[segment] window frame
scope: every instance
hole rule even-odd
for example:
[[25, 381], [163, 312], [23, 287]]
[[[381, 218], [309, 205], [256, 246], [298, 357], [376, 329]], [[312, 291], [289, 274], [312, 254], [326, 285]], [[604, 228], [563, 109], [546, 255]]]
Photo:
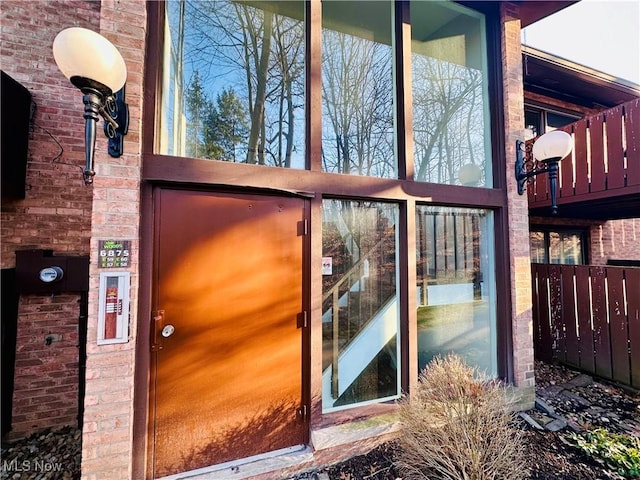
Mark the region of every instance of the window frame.
[[[539, 136], [549, 131], [547, 116], [550, 113], [564, 116], [568, 118], [572, 118], [573, 122], [568, 122], [570, 123], [580, 120], [583, 116], [575, 112], [552, 107], [548, 107], [531, 103], [525, 102], [524, 109], [525, 119], [527, 112], [535, 113], [539, 115], [539, 123], [540, 131], [535, 133], [537, 134], [532, 137]], [[527, 129], [528, 125], [526, 125], [526, 118], [524, 128]]]
[[[542, 262], [544, 264], [579, 265], [589, 265], [589, 260], [588, 255], [589, 251], [588, 247], [589, 243], [589, 229], [580, 227], [563, 227], [532, 225], [530, 228], [530, 235], [534, 232], [542, 233], [545, 252], [544, 251], [546, 262]], [[580, 247], [582, 259], [582, 263], [578, 264], [552, 263], [550, 261], [550, 234], [554, 233], [568, 235], [577, 235], [580, 239]], [[542, 263], [541, 262], [533, 262], [530, 263]], [[531, 236], [530, 236], [529, 241], [531, 241]]]
[[[143, 242], [150, 248], [153, 244], [152, 190], [154, 185], [170, 184], [187, 188], [194, 187], [242, 191], [249, 190], [303, 195], [311, 198], [309, 278], [304, 280], [307, 287], [310, 307], [313, 312], [319, 300], [311, 292], [321, 292], [321, 223], [317, 220], [323, 198], [395, 202], [399, 205], [399, 273], [401, 387], [405, 390], [417, 380], [417, 370], [411, 358], [417, 347], [408, 343], [417, 318], [414, 287], [416, 283], [415, 260], [415, 222], [416, 204], [427, 202], [433, 205], [484, 209], [493, 210], [497, 318], [496, 327], [498, 377], [513, 382], [511, 272], [509, 266], [509, 238], [507, 208], [507, 162], [505, 157], [504, 104], [500, 9], [499, 2], [456, 2], [485, 15], [490, 128], [488, 133], [491, 150], [493, 182], [491, 188], [441, 184], [413, 181], [413, 170], [411, 64], [411, 34], [409, 1], [394, 1], [394, 58], [397, 132], [405, 132], [397, 135], [398, 178], [378, 178], [322, 172], [321, 133], [322, 102], [320, 85], [321, 73], [322, 8], [320, 0], [306, 0], [305, 5], [305, 39], [306, 43], [305, 88], [306, 113], [305, 118], [305, 170], [168, 156], [156, 153], [160, 135], [156, 134], [161, 102], [163, 37], [164, 31], [164, 2], [147, 2], [148, 34], [144, 88], [144, 121], [142, 125], [142, 196], [145, 215], [143, 219]], [[141, 277], [149, 284], [152, 280], [152, 261], [150, 252], [142, 265]], [[141, 318], [148, 318], [148, 306], [141, 306]], [[306, 365], [303, 375], [309, 375], [310, 367]], [[145, 328], [140, 329], [141, 338], [145, 338]], [[151, 293], [143, 291], [141, 298]], [[147, 358], [141, 365], [150, 363]]]
[[[370, 199], [338, 198], [323, 196], [321, 204], [321, 230], [324, 230], [325, 220], [325, 208], [328, 203], [343, 201], [353, 203], [365, 202], [395, 208], [394, 240], [395, 244], [395, 262], [394, 266], [395, 288], [395, 297], [398, 303], [396, 314], [397, 329], [395, 334], [396, 356], [397, 365], [396, 370], [396, 393], [389, 396], [336, 406], [326, 407], [324, 404], [326, 392], [322, 392], [323, 401], [322, 410], [324, 416], [345, 410], [383, 403], [395, 402], [402, 396], [402, 392], [406, 389], [404, 382], [406, 375], [405, 361], [404, 357], [406, 348], [405, 333], [402, 328], [403, 321], [401, 293], [402, 289], [402, 260], [403, 250], [401, 246], [402, 230], [402, 203], [390, 201], [374, 201]], [[319, 241], [324, 255], [324, 235]], [[326, 293], [322, 284], [321, 289], [322, 296]], [[323, 351], [323, 362], [325, 360]]]

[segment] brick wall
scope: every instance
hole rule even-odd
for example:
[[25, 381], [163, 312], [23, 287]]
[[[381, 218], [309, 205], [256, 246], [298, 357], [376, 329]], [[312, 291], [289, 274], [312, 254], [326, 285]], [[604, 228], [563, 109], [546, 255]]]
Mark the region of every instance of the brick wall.
[[[26, 183], [26, 198], [22, 200], [2, 200], [0, 220], [2, 224], [0, 248], [1, 268], [15, 267], [15, 251], [22, 249], [52, 249], [55, 253], [88, 254], [89, 248], [92, 189], [84, 185], [81, 173], [84, 162], [82, 104], [80, 94], [59, 71], [53, 59], [51, 47], [55, 35], [64, 28], [74, 25], [92, 28], [98, 25], [100, 4], [95, 2], [46, 2], [3, 1], [0, 10], [1, 33], [0, 60], [3, 71], [27, 88], [31, 93], [36, 106], [30, 133]], [[77, 424], [79, 295], [64, 294], [52, 297], [47, 295], [22, 295], [19, 306], [13, 411], [13, 436], [18, 437], [41, 428]], [[61, 340], [45, 346], [44, 336], [49, 333], [62, 335]]]
[[[21, 298], [18, 329], [14, 387], [13, 431], [11, 435], [18, 436], [45, 427], [54, 427], [68, 425], [77, 425], [78, 405], [78, 295], [63, 294], [52, 297], [48, 295], [26, 295]], [[48, 344], [45, 339], [51, 334], [60, 335], [60, 339]]]
[[127, 344], [96, 345], [97, 331], [99, 270], [96, 259], [92, 258], [90, 269], [90, 282], [87, 354], [87, 376], [83, 438], [83, 456], [82, 463], [83, 479], [128, 479], [132, 477], [134, 371], [136, 336], [140, 208], [142, 86], [143, 80], [146, 28], [146, 4], [142, 2], [102, 0], [99, 32], [113, 42], [125, 59], [128, 72], [126, 90], [130, 113], [129, 132], [124, 141], [124, 155], [119, 158], [110, 158], [104, 149], [96, 152], [96, 172], [93, 201], [91, 251], [97, 250], [99, 239], [130, 240], [132, 246], [131, 271], [131, 299], [130, 332]]
[[27, 191], [25, 200], [1, 200], [2, 242], [0, 246], [2, 268], [15, 266], [14, 250], [40, 248], [69, 253], [88, 253], [89, 242], [92, 189], [84, 185], [81, 174], [84, 163], [84, 141], [81, 93], [59, 72], [52, 55], [52, 44], [57, 32], [69, 26], [95, 27], [99, 21], [99, 2], [41, 2], [3, 1], [0, 11], [1, 31], [0, 60], [3, 70], [30, 91], [36, 106], [30, 134], [26, 184]]
[[534, 373], [532, 327], [532, 306], [529, 251], [528, 242], [523, 242], [522, 238], [528, 238], [528, 205], [526, 196], [518, 196], [516, 184], [513, 178], [512, 163], [516, 156], [515, 146], [516, 140], [523, 138], [524, 112], [522, 70], [519, 11], [515, 3], [502, 2], [500, 5], [503, 28], [502, 39], [503, 85], [505, 136], [506, 179], [508, 202], [509, 242], [509, 256], [511, 276], [513, 360], [514, 381], [516, 386], [532, 394], [523, 400], [524, 405], [533, 402]]
[[609, 259], [620, 260], [640, 260], [640, 218], [610, 221], [591, 227], [589, 236], [590, 236], [589, 258], [591, 263], [595, 265], [605, 265]]

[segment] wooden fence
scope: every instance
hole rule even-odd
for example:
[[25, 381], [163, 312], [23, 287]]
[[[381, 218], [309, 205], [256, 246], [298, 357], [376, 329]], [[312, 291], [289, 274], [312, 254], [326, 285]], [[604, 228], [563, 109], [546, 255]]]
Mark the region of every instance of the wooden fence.
[[[560, 162], [559, 169], [558, 198], [572, 197], [576, 201], [602, 197], [602, 195], [617, 195], [625, 193], [621, 189], [634, 193], [640, 185], [640, 98], [580, 120], [559, 129], [571, 134], [574, 139], [574, 149], [572, 154]], [[533, 179], [534, 186], [527, 189], [528, 201], [531, 208], [550, 204], [550, 197], [547, 176]]]
[[533, 264], [532, 269], [533, 295], [534, 345], [536, 358], [547, 362], [555, 360], [592, 374], [640, 389], [640, 268]]

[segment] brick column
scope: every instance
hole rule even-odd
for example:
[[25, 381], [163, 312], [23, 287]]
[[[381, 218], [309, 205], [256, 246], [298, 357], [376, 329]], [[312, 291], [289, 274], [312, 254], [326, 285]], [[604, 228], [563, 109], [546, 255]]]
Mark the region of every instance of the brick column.
[[[90, 284], [85, 407], [83, 432], [82, 477], [86, 479], [130, 479], [131, 475], [135, 346], [136, 340], [140, 209], [142, 86], [146, 28], [146, 2], [124, 2], [113, 0], [102, 0], [100, 16], [100, 33], [112, 41], [124, 57], [127, 67], [126, 99], [130, 110], [129, 132], [124, 141], [124, 155], [118, 158], [109, 157], [106, 152], [106, 142], [99, 141], [96, 150], [91, 240]], [[131, 274], [131, 310], [128, 343], [97, 346], [99, 268], [97, 262], [98, 241], [102, 239], [130, 240], [132, 248], [131, 262], [127, 269]]]
[[533, 343], [532, 330], [532, 301], [529, 244], [529, 221], [527, 197], [518, 195], [516, 182], [513, 176], [513, 166], [516, 156], [516, 140], [523, 139], [524, 127], [524, 110], [521, 41], [521, 27], [519, 17], [519, 8], [516, 4], [505, 2], [501, 4], [502, 38], [503, 83], [504, 99], [506, 173], [508, 204], [509, 250], [511, 278], [513, 353], [514, 379], [516, 387], [532, 390], [534, 383]]

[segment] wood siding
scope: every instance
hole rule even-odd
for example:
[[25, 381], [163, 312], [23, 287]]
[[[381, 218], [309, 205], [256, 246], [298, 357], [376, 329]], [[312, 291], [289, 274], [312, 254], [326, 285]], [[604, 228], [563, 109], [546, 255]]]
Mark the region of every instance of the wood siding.
[[[589, 201], [612, 197], [618, 197], [640, 193], [640, 98], [582, 119], [559, 129], [571, 134], [574, 139], [574, 152], [559, 163], [558, 204]], [[533, 179], [527, 190], [529, 207], [533, 209], [550, 205], [549, 181], [546, 174]]]

